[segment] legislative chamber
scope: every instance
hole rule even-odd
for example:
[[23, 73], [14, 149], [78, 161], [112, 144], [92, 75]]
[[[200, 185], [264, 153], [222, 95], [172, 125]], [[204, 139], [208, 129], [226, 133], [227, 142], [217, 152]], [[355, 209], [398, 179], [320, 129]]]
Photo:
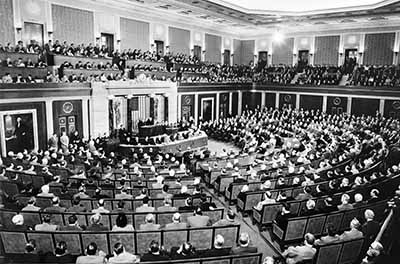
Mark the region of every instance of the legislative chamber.
[[36, 263], [117, 264], [145, 263], [152, 264], [396, 264], [400, 258], [400, 36], [400, 0], [275, 1], [261, 0], [176, 0], [104, 1], [68, 0], [0, 0], [0, 263], [11, 264]]

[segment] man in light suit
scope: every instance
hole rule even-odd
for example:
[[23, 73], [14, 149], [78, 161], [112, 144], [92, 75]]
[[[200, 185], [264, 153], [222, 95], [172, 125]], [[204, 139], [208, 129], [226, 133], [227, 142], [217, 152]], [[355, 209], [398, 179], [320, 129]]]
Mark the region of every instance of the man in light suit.
[[183, 229], [187, 228], [187, 224], [181, 222], [181, 215], [179, 213], [175, 213], [172, 218], [172, 223], [169, 223], [165, 225], [165, 229]]
[[334, 227], [335, 226], [331, 223], [328, 223], [327, 227], [327, 231], [328, 235], [322, 237], [315, 242], [316, 247], [317, 246], [320, 246], [330, 244], [339, 241], [339, 237], [336, 233]]
[[316, 250], [313, 246], [315, 241], [315, 239], [313, 235], [309, 233], [306, 233], [304, 237], [304, 245], [302, 246], [290, 247], [286, 250], [282, 254], [285, 259], [287, 264], [293, 264], [302, 262], [306, 260], [312, 260], [316, 252]]
[[155, 208], [149, 205], [150, 200], [147, 196], [143, 198], [143, 202], [142, 206], [141, 206], [137, 208], [136, 207], [136, 212], [145, 212], [150, 213], [155, 211]]
[[124, 186], [121, 190], [121, 192], [115, 195], [115, 199], [118, 200], [126, 200], [133, 199], [133, 196], [132, 195], [127, 193], [127, 190]]
[[173, 212], [177, 211], [177, 208], [172, 206], [172, 202], [171, 199], [167, 198], [165, 198], [164, 201], [164, 205], [157, 208], [157, 211], [160, 212]]
[[236, 220], [235, 222], [235, 215], [233, 211], [232, 210], [228, 210], [227, 214], [225, 219], [221, 219], [217, 221], [217, 222], [212, 225], [214, 226], [225, 226], [239, 224]]
[[241, 233], [239, 239], [239, 245], [236, 247], [231, 249], [231, 254], [234, 255], [244, 255], [250, 253], [257, 253], [257, 247], [253, 247], [249, 246], [250, 242], [250, 239], [248, 233]]
[[159, 230], [161, 226], [159, 224], [155, 224], [155, 218], [153, 214], [150, 213], [146, 215], [145, 219], [145, 223], [140, 225], [139, 229], [142, 230], [146, 231], [150, 231]]
[[202, 215], [202, 211], [200, 207], [197, 207], [195, 211], [194, 212], [194, 216], [192, 216], [188, 217], [187, 221], [188, 223], [188, 227], [201, 227], [210, 226], [211, 224], [210, 218], [208, 216], [204, 216]]
[[363, 233], [360, 231], [359, 230], [360, 226], [360, 222], [355, 218], [350, 222], [350, 230], [348, 231], [346, 231], [339, 237], [340, 241], [347, 241], [363, 237]]

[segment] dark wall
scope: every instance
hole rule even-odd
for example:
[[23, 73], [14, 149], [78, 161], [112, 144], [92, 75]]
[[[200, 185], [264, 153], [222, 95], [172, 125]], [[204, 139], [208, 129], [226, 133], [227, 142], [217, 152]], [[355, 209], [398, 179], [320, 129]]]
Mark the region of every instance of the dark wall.
[[238, 113], [238, 92], [233, 92], [232, 95], [232, 110], [231, 115], [236, 116]]
[[295, 109], [296, 105], [296, 94], [288, 94], [284, 93], [286, 94], [280, 94], [279, 97], [279, 108], [282, 108], [285, 104], [288, 108], [290, 104], [291, 106], [292, 107], [290, 108]]
[[400, 118], [400, 100], [385, 100], [384, 109], [384, 116], [388, 117], [399, 118]]
[[377, 110], [379, 110], [379, 99], [375, 99], [357, 98], [352, 98], [352, 102], [351, 113], [358, 116], [363, 115], [370, 115], [374, 116], [375, 115]]
[[[59, 134], [59, 127], [60, 129], [59, 122], [59, 118], [62, 117], [75, 116], [76, 121], [76, 125], [75, 129], [79, 132], [79, 135], [83, 136], [83, 125], [82, 100], [66, 100], [64, 101], [53, 101], [53, 123], [54, 129], [52, 130], [58, 134]], [[73, 106], [72, 111], [68, 108], [69, 104]], [[71, 111], [70, 113], [68, 112]]]
[[181, 100], [181, 117], [183, 120], [184, 116], [188, 121], [189, 117], [194, 117], [194, 95], [182, 95]]
[[243, 92], [242, 97], [242, 110], [250, 109], [253, 110], [260, 106], [261, 104], [261, 93], [259, 92]]
[[326, 111], [327, 113], [336, 114], [340, 113], [348, 111], [347, 110], [348, 97], [340, 97], [328, 96], [327, 99], [327, 107]]
[[216, 107], [219, 107], [219, 117], [221, 118], [226, 117], [229, 113], [229, 93], [221, 93], [220, 95], [219, 102], [219, 106]]
[[276, 98], [276, 94], [274, 93], [266, 93], [265, 96], [265, 107], [270, 108], [275, 108]]
[[323, 98], [322, 96], [300, 95], [300, 108], [302, 108], [306, 110], [322, 110]]
[[[47, 141], [48, 137], [47, 133], [46, 112], [45, 102], [26, 102], [24, 103], [16, 103], [4, 104], [0, 104], [0, 111], [8, 111], [23, 110], [36, 109], [37, 114], [38, 130], [38, 134], [39, 148], [42, 149], [46, 149], [47, 147]], [[5, 122], [2, 119], [1, 122]]]

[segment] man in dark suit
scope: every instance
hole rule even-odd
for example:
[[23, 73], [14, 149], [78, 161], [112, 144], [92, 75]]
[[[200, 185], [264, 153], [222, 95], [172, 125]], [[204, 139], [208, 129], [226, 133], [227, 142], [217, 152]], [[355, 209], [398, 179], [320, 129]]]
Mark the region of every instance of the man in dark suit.
[[231, 249], [231, 254], [234, 255], [244, 255], [250, 253], [257, 253], [258, 249], [255, 247], [253, 247], [249, 246], [250, 242], [250, 239], [248, 233], [241, 233], [239, 239], [239, 246]]
[[206, 250], [205, 251], [201, 253], [201, 257], [205, 258], [206, 257], [212, 257], [228, 255], [230, 254], [231, 248], [228, 248], [224, 247], [224, 239], [222, 235], [218, 234], [219, 235], [216, 235], [214, 242], [214, 246], [212, 249]]
[[380, 224], [376, 221], [374, 219], [375, 215], [373, 211], [369, 209], [367, 209], [366, 211], [365, 209], [364, 215], [366, 222], [362, 225], [362, 229], [361, 230], [366, 240], [366, 244], [368, 245], [372, 243], [374, 240], [377, 234], [379, 233], [380, 229]]
[[169, 258], [169, 256], [163, 252], [162, 247], [161, 249], [158, 242], [153, 240], [154, 241], [151, 241], [148, 253], [146, 253], [142, 256], [140, 260], [143, 261], [159, 261], [168, 260]]
[[294, 217], [295, 216], [291, 214], [290, 209], [290, 204], [284, 203], [282, 206], [281, 212], [279, 212], [276, 216], [275, 220], [277, 224], [282, 230], [286, 230], [288, 224], [288, 220], [290, 217]]

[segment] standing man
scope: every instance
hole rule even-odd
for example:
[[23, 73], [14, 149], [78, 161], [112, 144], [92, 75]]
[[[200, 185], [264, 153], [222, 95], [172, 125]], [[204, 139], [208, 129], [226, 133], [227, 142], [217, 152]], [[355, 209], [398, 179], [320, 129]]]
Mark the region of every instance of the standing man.
[[56, 133], [52, 133], [54, 134], [49, 138], [48, 142], [49, 148], [49, 150], [53, 150], [57, 151], [58, 149], [58, 137]]
[[61, 136], [60, 139], [61, 148], [64, 154], [67, 154], [68, 150], [69, 142], [69, 138], [66, 133], [67, 132], [63, 131]]

